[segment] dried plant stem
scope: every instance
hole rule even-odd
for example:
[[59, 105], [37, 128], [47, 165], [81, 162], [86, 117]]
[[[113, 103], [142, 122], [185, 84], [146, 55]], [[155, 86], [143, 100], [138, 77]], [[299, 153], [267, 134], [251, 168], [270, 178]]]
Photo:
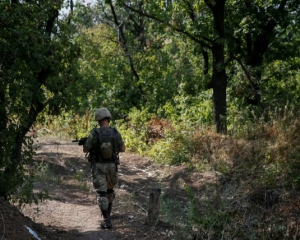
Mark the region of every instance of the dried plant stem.
[[210, 227], [208, 234], [208, 240], [212, 239], [210, 238], [212, 230], [212, 228], [215, 224], [217, 221], [215, 221]]
[[296, 240], [297, 239], [298, 231], [299, 222], [297, 222], [297, 224], [294, 238]]
[[133, 191], [134, 193], [139, 191], [145, 187], [147, 185], [145, 185], [141, 187], [136, 190]]
[[148, 213], [146, 209], [141, 206], [141, 205], [136, 202], [134, 202], [134, 205], [138, 206], [140, 208], [147, 214]]

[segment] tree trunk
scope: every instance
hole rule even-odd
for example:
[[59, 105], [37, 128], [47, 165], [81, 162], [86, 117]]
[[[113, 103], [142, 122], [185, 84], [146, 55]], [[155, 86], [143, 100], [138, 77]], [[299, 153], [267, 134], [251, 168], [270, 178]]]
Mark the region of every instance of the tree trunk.
[[[22, 164], [22, 149], [24, 138], [26, 134], [35, 121], [39, 113], [44, 109], [45, 105], [44, 105], [37, 100], [32, 105], [28, 113], [28, 119], [26, 123], [21, 126], [19, 126], [15, 133], [14, 138], [14, 143], [15, 143], [8, 151], [12, 153], [10, 157], [10, 159], [9, 164], [5, 166], [5, 170], [3, 172], [3, 179], [5, 179], [5, 185], [10, 186], [5, 189], [0, 189], [0, 196], [7, 198], [10, 193], [9, 191], [13, 190], [20, 182], [21, 181], [20, 176], [17, 176], [18, 170], [17, 172], [18, 167]], [[17, 182], [10, 181], [10, 179], [15, 179], [13, 180]], [[1, 150], [0, 153], [2, 153]]]
[[205, 0], [205, 2], [212, 12], [214, 20], [214, 28], [217, 34], [217, 38], [213, 41], [212, 48], [213, 61], [212, 65], [213, 71], [212, 78], [209, 87], [213, 88], [213, 95], [214, 117], [214, 122], [218, 133], [227, 133], [227, 127], [226, 114], [227, 110], [226, 101], [227, 76], [225, 68], [224, 45], [224, 22], [225, 4], [226, 0], [218, 0], [214, 1], [214, 5], [211, 1]]
[[[265, 107], [262, 101], [261, 84], [260, 85], [262, 74], [264, 57], [272, 40], [276, 37], [275, 31], [274, 31], [277, 25], [280, 25], [283, 20], [286, 13], [285, 6], [286, 8], [288, 0], [282, 0], [277, 6], [276, 12], [270, 14], [275, 14], [273, 15], [265, 14], [265, 20], [264, 24], [260, 25], [259, 33], [255, 34], [249, 32], [245, 34], [246, 50], [246, 65], [250, 67], [250, 70], [243, 68], [244, 71], [250, 83], [253, 93], [253, 100], [249, 102], [253, 105], [259, 106], [263, 112]], [[246, 1], [245, 5], [249, 12], [256, 12], [256, 6], [250, 1]], [[258, 11], [256, 14], [260, 14]]]
[[[224, 56], [222, 52], [224, 52], [224, 48], [223, 44], [218, 46], [214, 46], [213, 53], [213, 69], [212, 80], [213, 96], [214, 118], [214, 122], [218, 133], [222, 133], [226, 134], [227, 132], [227, 123], [226, 119], [227, 113], [226, 99], [227, 77], [224, 64]], [[220, 64], [223, 64], [223, 67], [220, 67]]]
[[214, 120], [217, 132], [226, 134], [227, 132], [226, 108], [226, 94], [227, 78], [226, 74], [220, 74], [219, 73], [220, 77], [217, 82], [213, 88], [213, 96], [214, 116]]
[[149, 201], [148, 215], [146, 220], [146, 224], [149, 225], [155, 226], [158, 220], [159, 215], [160, 201], [161, 189], [159, 188], [153, 188], [151, 191]]

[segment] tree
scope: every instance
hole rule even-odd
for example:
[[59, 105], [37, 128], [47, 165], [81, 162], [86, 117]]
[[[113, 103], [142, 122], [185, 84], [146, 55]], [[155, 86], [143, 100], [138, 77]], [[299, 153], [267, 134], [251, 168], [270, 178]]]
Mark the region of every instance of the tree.
[[[105, 22], [112, 26], [116, 29], [118, 36], [118, 44], [123, 49], [124, 55], [128, 60], [131, 72], [136, 82], [137, 89], [138, 90], [134, 93], [139, 95], [139, 100], [145, 101], [144, 97], [145, 95], [144, 91], [140, 83], [139, 84], [140, 78], [138, 71], [138, 68], [136, 63], [134, 57], [133, 49], [130, 50], [128, 42], [133, 39], [136, 45], [134, 52], [141, 51], [146, 47], [145, 34], [145, 23], [144, 19], [140, 16], [136, 16], [133, 14], [121, 12], [118, 14], [112, 1], [108, 1], [107, 3], [110, 9], [110, 14], [105, 9], [105, 5], [100, 1], [101, 6], [103, 10], [105, 18]], [[137, 106], [139, 104], [133, 100], [132, 103], [133, 106]], [[126, 22], [125, 18], [129, 19]]]
[[[214, 118], [216, 127], [218, 132], [226, 133], [226, 116], [227, 112], [226, 99], [226, 89], [228, 86], [226, 70], [232, 61], [237, 61], [244, 72], [252, 93], [245, 92], [243, 96], [248, 99], [248, 103], [258, 105], [263, 110], [261, 82], [265, 60], [272, 61], [276, 59], [274, 55], [272, 56], [270, 51], [278, 39], [285, 34], [289, 26], [296, 25], [299, 8], [299, 0], [255, 1], [204, 0], [202, 1], [184, 0], [180, 1], [138, 1], [143, 3], [143, 8], [136, 8], [131, 1], [120, 0], [118, 1], [123, 7], [155, 21], [161, 25], [190, 39], [197, 45], [202, 55], [204, 72], [206, 74], [211, 74], [211, 79], [208, 83], [207, 88], [213, 88]], [[210, 72], [210, 64], [211, 64], [212, 72]]]
[[[245, 75], [251, 90], [249, 95], [246, 90], [243, 95], [247, 98], [249, 103], [258, 106], [263, 110], [267, 106], [263, 103], [262, 88], [262, 78], [265, 65], [275, 60], [285, 58], [293, 54], [290, 50], [282, 51], [286, 42], [282, 42], [283, 36], [287, 36], [291, 28], [295, 28], [298, 22], [297, 17], [299, 14], [299, 0], [256, 1], [243, 0], [245, 1], [230, 1], [228, 5], [226, 19], [228, 19], [228, 23], [226, 27], [226, 37], [229, 43], [228, 49], [230, 57], [239, 63]], [[272, 50], [276, 45], [277, 53]], [[291, 38], [289, 41], [293, 41]]]
[[207, 51], [210, 51], [212, 57], [211, 66], [212, 66], [211, 79], [207, 84], [207, 88], [213, 88], [214, 120], [217, 132], [223, 133], [227, 133], [226, 114], [226, 98], [227, 76], [225, 66], [225, 45], [224, 41], [225, 19], [225, 6], [226, 0], [220, 0], [212, 1], [208, 0], [200, 1], [186, 0], [184, 1], [169, 1], [165, 3], [160, 1], [140, 1], [142, 8], [137, 9], [133, 7], [131, 1], [119, 1], [121, 5], [125, 8], [138, 13], [143, 16], [154, 20], [163, 26], [181, 34], [195, 42], [195, 44], [199, 45], [204, 62], [204, 73], [209, 73], [209, 55]]
[[[88, 28], [79, 34], [78, 41], [82, 46], [82, 57], [80, 60], [82, 78], [85, 83], [90, 86], [91, 91], [85, 103], [85, 107], [96, 107], [104, 104], [114, 112], [114, 116], [118, 116], [120, 112], [127, 113], [132, 107], [143, 108], [147, 108], [150, 112], [155, 112], [176, 94], [181, 83], [184, 74], [190, 74], [191, 70], [185, 72], [184, 64], [182, 63], [184, 59], [179, 59], [180, 54], [177, 48], [182, 45], [180, 41], [157, 29], [153, 21], [149, 21], [145, 24], [145, 19], [141, 20], [139, 14], [133, 13], [125, 9], [120, 10], [117, 6], [112, 4], [105, 5], [101, 2], [88, 11], [93, 14], [92, 19], [98, 19], [94, 23], [93, 27]], [[78, 16], [76, 7], [73, 12]]]
[[[72, 70], [76, 67], [76, 62], [80, 52], [78, 46], [72, 42], [72, 35], [71, 26], [66, 19], [58, 19], [59, 10], [62, 6], [63, 1], [32, 1], [20, 2], [15, 0], [11, 2], [1, 2], [0, 7], [0, 43], [0, 79], [0, 134], [1, 138], [0, 157], [0, 195], [8, 198], [18, 190], [20, 186], [31, 188], [32, 176], [26, 174], [23, 164], [30, 162], [33, 152], [31, 147], [33, 143], [26, 135], [30, 128], [34, 123], [39, 113], [47, 108], [50, 114], [58, 114], [66, 105], [74, 100], [74, 91], [76, 83], [76, 71]], [[27, 191], [22, 202], [36, 200], [31, 191]]]

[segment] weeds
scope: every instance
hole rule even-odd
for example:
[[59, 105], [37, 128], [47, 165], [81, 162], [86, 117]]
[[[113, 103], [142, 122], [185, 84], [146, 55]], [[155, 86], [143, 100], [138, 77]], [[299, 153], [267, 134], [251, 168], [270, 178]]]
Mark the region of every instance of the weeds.
[[183, 221], [184, 221], [183, 216], [185, 215], [184, 212], [187, 209], [183, 208], [183, 203], [175, 199], [164, 198], [162, 195], [160, 202], [160, 212], [161, 212], [160, 216], [161, 220], [168, 223], [173, 223], [171, 224], [177, 223], [177, 224]]
[[287, 223], [284, 219], [277, 218], [272, 214], [275, 212], [276, 204], [271, 208], [264, 207], [258, 203], [251, 202], [249, 199], [243, 196], [243, 189], [234, 184], [230, 184], [215, 192], [215, 194], [205, 201], [201, 196], [197, 196], [189, 189], [187, 189], [190, 197], [187, 218], [189, 219], [187, 227], [191, 230], [195, 240], [206, 239], [251, 239], [255, 240], [262, 239], [289, 239], [285, 237]]
[[134, 212], [135, 207], [134, 198], [134, 193], [131, 193], [129, 194], [118, 195], [117, 199], [116, 197], [116, 203], [122, 206], [122, 211], [127, 212]]
[[83, 190], [88, 190], [86, 191], [90, 190], [90, 189], [86, 180], [84, 177], [82, 170], [78, 170], [80, 171], [77, 171], [75, 177], [74, 175], [74, 179], [78, 181], [79, 183], [79, 188]]
[[46, 183], [50, 183], [58, 185], [61, 185], [62, 183], [62, 179], [60, 175], [56, 175], [50, 168], [48, 163], [40, 162], [42, 163], [37, 163], [36, 166], [35, 181], [37, 182]]

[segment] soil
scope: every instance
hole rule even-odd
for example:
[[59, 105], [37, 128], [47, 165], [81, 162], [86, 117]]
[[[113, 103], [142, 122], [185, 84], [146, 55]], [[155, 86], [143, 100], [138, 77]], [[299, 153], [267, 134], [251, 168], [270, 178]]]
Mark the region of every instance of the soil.
[[[50, 198], [36, 205], [27, 205], [20, 210], [16, 207], [0, 198], [0, 240], [54, 239], [79, 240], [149, 239], [155, 240], [166, 239], [181, 239], [180, 234], [182, 229], [165, 220], [163, 211], [155, 227], [146, 225], [149, 197], [152, 188], [157, 187], [161, 188], [162, 199], [169, 199], [178, 203], [180, 207], [184, 208], [188, 200], [187, 192], [184, 187], [188, 186], [196, 191], [204, 191], [210, 183], [213, 184], [218, 180], [215, 171], [200, 172], [194, 172], [182, 166], [171, 166], [154, 163], [147, 158], [128, 153], [120, 153], [121, 164], [119, 168], [119, 183], [116, 189], [116, 198], [113, 206], [112, 215], [113, 228], [108, 230], [100, 228], [100, 224], [103, 219], [96, 203], [96, 199], [90, 176], [90, 165], [82, 151], [82, 147], [70, 141], [65, 141], [55, 138], [43, 137], [36, 140], [36, 153], [34, 160], [39, 170], [37, 180], [34, 186], [34, 191], [47, 190]], [[29, 230], [35, 231], [35, 237]]]

